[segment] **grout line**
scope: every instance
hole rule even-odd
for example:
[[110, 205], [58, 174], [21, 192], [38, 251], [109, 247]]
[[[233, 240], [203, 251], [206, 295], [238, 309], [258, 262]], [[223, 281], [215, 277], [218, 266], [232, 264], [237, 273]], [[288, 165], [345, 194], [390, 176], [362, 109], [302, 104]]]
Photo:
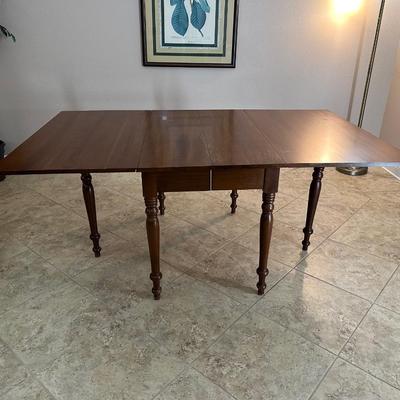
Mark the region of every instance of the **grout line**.
[[[0, 317], [9, 312], [14, 310], [27, 303], [27, 302], [31, 302], [35, 300], [37, 298], [45, 293], [49, 293], [45, 291], [47, 289], [51, 291], [54, 290], [61, 288], [65, 285], [66, 285], [71, 282], [63, 282], [65, 283], [60, 283], [50, 288], [49, 287], [45, 287], [38, 293], [32, 297], [30, 297], [20, 303], [17, 304], [9, 308], [4, 311], [0, 312]], [[59, 272], [63, 275], [68, 279], [71, 280], [71, 277], [69, 276], [64, 272], [60, 270], [55, 266], [36, 252], [30, 248], [28, 246], [27, 249], [40, 258], [43, 262], [48, 264], [52, 266], [55, 270]]]
[[342, 346], [339, 352], [338, 353], [338, 357], [342, 358], [341, 355], [343, 351], [346, 346], [351, 340], [367, 316], [375, 305], [379, 306], [376, 302], [382, 292], [383, 292], [390, 281], [399, 268], [398, 266], [387, 281], [385, 285], [381, 290], [379, 294], [376, 298], [370, 305], [368, 309], [365, 314], [355, 328], [350, 336]]
[[310, 274], [304, 271], [299, 270], [296, 266], [296, 272], [300, 273], [316, 280], [317, 280], [322, 283], [344, 292], [352, 296], [368, 302], [369, 304], [373, 303], [373, 300], [363, 297], [348, 290], [324, 280], [316, 276]]
[[376, 308], [380, 308], [384, 310], [388, 311], [399, 316], [400, 316], [400, 312], [396, 311], [385, 306], [383, 306], [377, 303], [374, 303], [374, 305]]
[[370, 256], [379, 258], [386, 261], [389, 261], [395, 264], [398, 264], [398, 262], [390, 258], [384, 257], [380, 255], [374, 254], [367, 251], [369, 250], [364, 250], [353, 246], [347, 243], [341, 242], [331, 237], [339, 230], [349, 221], [357, 214], [366, 206], [371, 202], [374, 200], [370, 199], [365, 203], [353, 214], [345, 221], [334, 231], [325, 239], [321, 243], [318, 247], [322, 244], [329, 240], [357, 251], [362, 252]]
[[[256, 310], [254, 310], [255, 313], [277, 324], [298, 336], [303, 338], [303, 339], [309, 343], [318, 347], [328, 352], [337, 358], [339, 353], [336, 353], [328, 348], [323, 346], [319, 343], [313, 341], [309, 338], [305, 336], [301, 333], [297, 331], [296, 331], [280, 322], [280, 321], [275, 320], [265, 315], [261, 312]], [[267, 293], [288, 275], [288, 274], [293, 271], [289, 271], [286, 275], [269, 290], [268, 291], [263, 297], [267, 295]]]
[[[258, 299], [252, 304], [242, 302], [236, 298], [220, 289], [219, 288], [220, 285], [217, 282], [218, 288], [212, 285], [207, 278], [202, 279], [195, 276], [190, 275], [189, 273], [191, 270], [187, 272], [183, 272], [181, 276], [186, 275], [195, 280], [201, 283], [236, 302], [237, 303], [242, 305], [246, 307], [251, 307], [265, 296], [270, 291], [284, 279], [287, 275], [293, 271], [294, 267], [290, 267], [285, 264], [281, 263], [290, 269], [286, 272], [273, 284], [268, 288], [266, 288], [264, 295], [258, 297], [256, 289], [256, 285], [254, 285], [254, 297]], [[257, 280], [257, 276], [255, 271], [255, 281]], [[178, 277], [173, 280], [176, 281], [179, 277]], [[199, 266], [199, 263], [195, 264]]]
[[328, 239], [336, 244], [338, 244], [348, 248], [352, 250], [357, 251], [366, 255], [377, 258], [383, 261], [390, 262], [396, 265], [399, 265], [399, 261], [379, 255], [368, 252], [368, 250], [364, 250], [359, 248], [354, 247], [346, 243], [342, 242], [339, 241], [333, 238], [329, 237]]
[[3, 394], [7, 395], [11, 390], [20, 386], [29, 378], [32, 380], [36, 382], [50, 395], [51, 399], [56, 400], [55, 396], [50, 391], [41, 381], [22, 360], [10, 345], [2, 338], [0, 338], [3, 343], [24, 368], [28, 375], [28, 376], [23, 379], [16, 385], [11, 386], [9, 390]]
[[192, 364], [203, 354], [212, 346], [219, 342], [225, 333], [237, 322], [246, 314], [252, 310], [266, 295], [270, 290], [271, 290], [289, 274], [294, 268], [293, 269], [289, 271], [283, 276], [273, 285], [271, 287], [264, 295], [259, 297], [257, 301], [251, 305], [250, 306], [246, 305], [244, 306], [248, 306], [247, 310], [245, 311], [232, 323], [216, 338], [214, 342], [205, 348], [199, 356], [192, 360], [191, 364]]
[[[215, 340], [202, 350], [200, 354], [191, 361], [190, 364], [191, 366], [204, 354], [213, 346], [217, 344], [231, 327], [234, 325], [251, 310], [254, 306], [255, 305], [253, 305], [248, 308], [236, 319], [222, 331], [220, 335], [217, 336]], [[258, 301], [255, 303], [258, 303], [259, 299]]]
[[351, 340], [360, 326], [363, 322], [367, 316], [374, 305], [372, 302], [370, 306], [355, 328], [350, 336], [342, 346], [338, 353], [338, 356], [340, 356], [344, 349]]
[[[312, 398], [319, 388], [331, 369], [338, 359], [344, 359], [340, 355], [345, 347], [349, 342], [352, 338], [358, 329], [361, 324], [367, 316], [370, 311], [374, 305], [376, 300], [377, 300], [399, 267], [397, 267], [391, 276], [386, 283], [386, 284], [380, 293], [372, 303], [370, 301], [370, 306], [363, 317], [355, 328], [350, 336], [342, 346], [338, 353], [334, 361], [325, 373], [316, 387], [312, 393], [307, 400], [311, 400]], [[328, 240], [334, 235], [337, 231], [355, 215], [372, 200], [369, 200], [364, 204], [339, 227], [318, 246], [320, 246]], [[354, 248], [350, 246], [346, 244], [349, 248]], [[335, 241], [339, 244], [340, 242]], [[371, 374], [367, 374], [371, 376]]]
[[[73, 283], [79, 287], [83, 290], [93, 298], [93, 300], [98, 300], [107, 308], [109, 307], [107, 303], [100, 297], [99, 297], [88, 288], [80, 283], [75, 279], [77, 277], [91, 268], [97, 266], [102, 260], [73, 276], [68, 274], [55, 265], [48, 259], [46, 259], [39, 254], [35, 250], [28, 248], [31, 252], [35, 254], [39, 257], [46, 263], [52, 266], [56, 270], [66, 277], [70, 281], [56, 285], [49, 290], [53, 291], [59, 289], [64, 290], [64, 285], [65, 287], [69, 284]], [[43, 291], [39, 293], [33, 297], [26, 300], [15, 306], [8, 309], [0, 314], [0, 316], [21, 306], [25, 304], [29, 301], [29, 302], [33, 301], [40, 296], [47, 292], [43, 290]], [[120, 305], [117, 301], [116, 304]]]
[[[255, 223], [249, 228], [244, 232], [239, 234], [236, 236], [232, 238], [226, 238], [217, 233], [211, 231], [207, 228], [196, 224], [189, 220], [184, 217], [177, 216], [173, 211], [171, 213], [174, 217], [187, 223], [197, 228], [199, 228], [226, 241], [225, 245], [226, 244], [236, 240], [240, 237], [249, 232], [250, 230], [259, 225], [259, 222]], [[230, 216], [230, 214], [226, 214], [227, 219], [228, 218], [233, 218], [236, 216]], [[253, 214], [257, 214], [254, 211]]]
[[[70, 275], [54, 264], [53, 263], [50, 259], [46, 259], [34, 250], [30, 248], [29, 248], [33, 253], [42, 258], [45, 262], [49, 264], [56, 270], [62, 274], [72, 282], [76, 284], [87, 292], [91, 294], [93, 297], [93, 294], [86, 288], [77, 282], [74, 278], [78, 276], [84, 272], [100, 263], [102, 261], [98, 261], [98, 262], [75, 275]], [[62, 282], [61, 284], [57, 285], [52, 288], [52, 290], [54, 289], [61, 288], [62, 286], [67, 284], [68, 283], [63, 284]], [[38, 296], [40, 295], [39, 293]], [[35, 298], [37, 297], [36, 295]]]
[[369, 376], [376, 379], [385, 384], [397, 390], [398, 391], [400, 391], [400, 388], [395, 386], [392, 384], [373, 374], [367, 370], [366, 370], [350, 361], [351, 360], [346, 359], [339, 355], [338, 358], [338, 359], [347, 363], [361, 371], [365, 373]]
[[29, 189], [32, 191], [40, 195], [41, 196], [57, 205], [61, 206], [62, 207], [66, 210], [71, 212], [83, 219], [85, 219], [84, 217], [75, 211], [75, 209], [70, 208], [65, 205], [64, 204], [59, 202], [38, 191], [34, 189]]
[[[36, 193], [50, 201], [62, 207], [67, 211], [71, 212], [79, 217], [84, 220], [88, 223], [87, 216], [81, 214], [77, 212], [75, 208], [71, 208], [62, 203], [51, 198], [46, 195], [30, 187], [26, 186], [27, 189]], [[137, 198], [129, 196], [125, 194], [110, 188], [103, 184], [99, 184], [98, 186], [103, 187], [110, 191], [117, 192], [117, 196], [118, 195], [127, 199], [131, 201], [139, 201]], [[114, 235], [121, 239], [126, 241], [127, 240], [117, 235], [110, 231], [106, 227], [105, 229], [101, 228], [101, 231], [105, 231]], [[106, 215], [101, 216], [106, 218], [119, 212], [116, 211]], [[78, 180], [77, 186], [81, 189], [81, 183], [80, 185]], [[96, 188], [96, 183], [95, 183], [93, 179], [93, 187]], [[70, 230], [72, 231], [80, 228], [74, 228]], [[96, 189], [95, 190], [95, 197], [96, 195]], [[74, 174], [77, 175], [81, 174]], [[98, 220], [99, 222], [99, 217]]]
[[241, 400], [239, 399], [231, 393], [229, 392], [218, 383], [214, 381], [211, 379], [201, 371], [196, 368], [192, 365], [191, 364], [191, 368], [193, 368], [193, 369], [204, 377], [218, 387], [226, 393], [235, 400]]
[[[170, 380], [165, 384], [162, 387], [155, 395], [151, 397], [151, 400], [154, 400], [159, 396], [171, 385], [181, 377], [185, 371], [185, 365], [188, 366], [186, 362], [179, 359], [179, 361], [182, 361], [183, 367], [182, 365], [182, 370]], [[150, 337], [155, 343], [160, 344], [159, 342]], [[169, 349], [167, 349], [168, 351], [168, 353], [170, 353]]]
[[[191, 361], [189, 365], [197, 371], [201, 373], [193, 365], [196, 361], [212, 347], [222, 340], [223, 336], [241, 319], [253, 309], [265, 296], [264, 294], [258, 301], [252, 305], [231, 324], [215, 339], [215, 341], [205, 348], [202, 351], [196, 358]], [[331, 368], [338, 357], [338, 355], [327, 349], [318, 344], [311, 341], [307, 338], [295, 331], [280, 323], [275, 321], [256, 311], [253, 311], [265, 319], [272, 322], [293, 334], [301, 338], [306, 342], [321, 349], [335, 357], [330, 366], [325, 373], [320, 382], [321, 383], [324, 378]], [[215, 384], [217, 384], [212, 378], [202, 374], [208, 379]], [[228, 394], [232, 395], [228, 391]], [[284, 278], [283, 276], [281, 280]]]
[[[375, 304], [379, 306], [376, 302], [380, 295], [386, 287], [391, 280], [394, 275], [400, 267], [398, 266], [387, 281], [384, 287], [374, 301], [372, 303], [370, 300], [364, 299], [370, 302], [370, 306], [361, 320], [350, 336], [341, 348], [337, 356], [333, 353], [335, 355], [335, 359], [327, 370], [314, 390], [308, 399], [309, 400], [312, 398], [333, 366], [337, 359], [344, 359], [340, 355], [344, 348], [348, 343], [351, 339], [372, 308]], [[364, 207], [371, 201], [371, 198], [360, 207], [347, 219], [333, 232], [327, 237], [303, 259], [297, 263], [293, 269], [299, 270], [296, 268], [318, 248], [321, 247], [326, 241], [334, 239], [330, 239], [338, 230], [354, 216]], [[320, 347], [325, 350], [329, 352], [329, 350], [305, 338], [297, 332], [295, 332], [288, 328], [283, 325], [281, 325], [290, 331], [302, 337], [309, 342]], [[345, 291], [353, 295], [355, 294], [349, 292], [342, 288], [337, 287], [334, 285], [330, 285], [332, 286]], [[383, 259], [387, 261], [388, 259], [371, 254], [370, 255]], [[348, 247], [354, 249], [351, 245], [345, 244]], [[342, 243], [340, 242], [334, 241], [337, 243]], [[308, 276], [310, 274], [304, 273]], [[362, 297], [355, 295], [362, 299]], [[382, 380], [380, 380], [383, 382], [388, 383]], [[375, 376], [370, 374], [367, 372], [371, 376]], [[389, 260], [393, 262], [393, 260]], [[273, 322], [277, 323], [276, 321]]]
[[[186, 275], [202, 283], [224, 295], [241, 304], [248, 307], [248, 303], [242, 303], [235, 298], [210, 284], [207, 279], [201, 279], [198, 277], [190, 274], [196, 267], [200, 265], [208, 258], [214, 255], [218, 252], [222, 250], [240, 237], [244, 236], [258, 225], [254, 225], [247, 230], [243, 233], [232, 239], [226, 239], [227, 241], [225, 243], [218, 247], [210, 253], [203, 259], [193, 264], [188, 270], [184, 271], [163, 259], [161, 255], [160, 259], [179, 271], [183, 273], [174, 279], [173, 282], [179, 279], [182, 275]], [[289, 268], [289, 271], [282, 276], [276, 283], [269, 288], [265, 294], [279, 283], [289, 272], [293, 271], [294, 267], [282, 262], [275, 259], [271, 259], [271, 260], [279, 263]], [[186, 221], [184, 221], [198, 228], [203, 229], [214, 235], [216, 234], [205, 229]], [[249, 251], [254, 252], [254, 250], [245, 246], [238, 244], [238, 246], [242, 247]], [[256, 273], [255, 276], [256, 279]]]
[[[296, 264], [295, 268], [302, 262], [307, 258], [316, 250], [319, 248], [329, 240], [334, 240], [330, 238], [337, 232], [354, 216], [370, 201], [368, 201], [356, 211], [339, 226], [330, 234], [326, 237], [304, 258], [299, 262]], [[346, 246], [351, 247], [353, 250], [354, 248], [348, 245]], [[337, 241], [336, 241], [338, 243], [342, 243]], [[294, 229], [298, 229], [297, 227]], [[318, 213], [318, 208], [317, 211]], [[312, 240], [312, 235], [311, 238]]]
[[[185, 366], [194, 370], [212, 383], [216, 386], [218, 387], [225, 393], [231, 397], [235, 400], [239, 400], [216, 382], [215, 382], [203, 373], [197, 369], [188, 362], [184, 360], [179, 359]], [[184, 369], [178, 373], [175, 377], [162, 387], [156, 395], [151, 398], [151, 400], [155, 400], [159, 396], [170, 386], [180, 378], [185, 373], [186, 369]], [[161, 344], [156, 340], [155, 339], [156, 343]]]
[[[370, 306], [364, 315], [355, 328], [350, 336], [342, 346], [337, 355], [335, 361], [338, 359], [343, 350], [352, 338], [359, 327], [364, 320], [375, 303], [376, 302], [372, 302], [368, 301], [370, 302]], [[319, 247], [325, 243], [327, 241], [346, 223], [364, 207], [368, 204], [370, 200], [361, 206], [353, 215], [352, 215], [345, 221], [333, 232], [322, 242], [320, 243]], [[309, 400], [315, 393], [318, 389], [318, 388], [329, 371], [328, 371], [315, 389], [311, 396], [310, 395]], [[391, 278], [386, 282], [385, 288], [388, 282], [389, 282]], [[333, 364], [332, 364], [329, 370], [331, 369]], [[351, 246], [347, 245], [347, 246], [352, 248]], [[391, 275], [393, 276], [395, 272]], [[381, 292], [385, 289], [383, 288]], [[343, 290], [345, 289], [339, 288]], [[379, 296], [378, 294], [377, 299]]]
[[319, 381], [314, 389], [310, 395], [307, 400], [311, 400], [312, 398], [318, 390], [321, 385], [331, 370], [333, 366], [336, 362], [338, 358], [337, 354], [329, 367], [327, 369]]
[[[380, 305], [375, 302], [379, 299], [379, 298], [388, 285], [389, 283], [393, 278], [400, 268], [400, 266], [398, 266], [393, 272], [382, 289], [381, 290], [376, 298], [373, 302], [374, 305]], [[385, 308], [384, 306], [383, 308]]]
[[293, 334], [301, 338], [309, 344], [310, 344], [330, 354], [335, 357], [338, 357], [338, 354], [335, 353], [322, 345], [311, 340], [302, 334], [283, 324], [274, 320], [255, 310], [253, 312], [267, 320], [276, 324]]
[[[206, 257], [205, 257], [201, 260], [194, 263], [189, 269], [189, 271], [193, 269], [196, 266], [202, 263], [207, 258], [214, 255], [216, 253], [242, 236], [246, 234], [251, 230], [259, 224], [255, 224], [245, 231], [245, 232], [238, 235], [230, 239], [225, 238], [216, 233], [212, 232], [205, 228], [201, 227], [181, 218], [180, 219], [182, 220], [186, 223], [198, 229], [200, 229], [207, 232], [212, 235], [216, 236], [224, 241], [221, 245], [217, 246], [215, 249], [208, 253]], [[241, 246], [246, 248], [248, 248], [245, 246]], [[162, 260], [162, 255], [160, 257]]]
[[[255, 307], [266, 295], [269, 292], [283, 280], [289, 273], [293, 271], [294, 267], [293, 269], [289, 271], [280, 279], [262, 296], [260, 296], [258, 300], [253, 304], [248, 307], [246, 311], [245, 311], [232, 323], [215, 339], [215, 341], [204, 349], [199, 356], [192, 360], [191, 363], [192, 364], [203, 354], [211, 347], [219, 342], [228, 330]], [[314, 344], [314, 343], [300, 335], [296, 332], [293, 331], [287, 327], [276, 322], [255, 311], [259, 315], [266, 319], [271, 321], [295, 334], [300, 337], [301, 337], [309, 343]], [[320, 348], [336, 356], [337, 355], [317, 344], [316, 345]]]

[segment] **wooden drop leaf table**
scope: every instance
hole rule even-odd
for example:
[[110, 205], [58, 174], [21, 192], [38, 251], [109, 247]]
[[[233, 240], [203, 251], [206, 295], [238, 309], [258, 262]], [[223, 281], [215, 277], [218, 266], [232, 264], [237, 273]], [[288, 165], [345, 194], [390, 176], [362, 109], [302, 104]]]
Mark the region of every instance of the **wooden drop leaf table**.
[[231, 211], [235, 213], [238, 190], [262, 189], [260, 231], [260, 246], [257, 289], [261, 296], [266, 288], [268, 256], [272, 234], [274, 201], [279, 187], [280, 168], [301, 168], [308, 167], [313, 169], [302, 248], [306, 251], [309, 245], [325, 167], [380, 166], [400, 166], [400, 151], [330, 112], [319, 110], [204, 110], [200, 111], [73, 111], [60, 113], [0, 162], [0, 172], [6, 175], [19, 174], [53, 174], [80, 173], [95, 256], [100, 256], [100, 236], [97, 226], [95, 196], [90, 173], [129, 172], [138, 172], [142, 174], [142, 185], [145, 204], [147, 234], [151, 263], [151, 275], [154, 298], [159, 299], [161, 294], [160, 239], [158, 212], [164, 213], [165, 192], [231, 190]]

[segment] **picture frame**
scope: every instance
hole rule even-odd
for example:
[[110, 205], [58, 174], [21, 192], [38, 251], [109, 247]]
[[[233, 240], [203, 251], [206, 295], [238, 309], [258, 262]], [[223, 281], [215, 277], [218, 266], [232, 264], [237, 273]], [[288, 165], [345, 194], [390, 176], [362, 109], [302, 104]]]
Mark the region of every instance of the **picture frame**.
[[236, 68], [236, 58], [239, 0], [140, 0], [141, 10], [142, 52], [144, 66], [197, 67]]

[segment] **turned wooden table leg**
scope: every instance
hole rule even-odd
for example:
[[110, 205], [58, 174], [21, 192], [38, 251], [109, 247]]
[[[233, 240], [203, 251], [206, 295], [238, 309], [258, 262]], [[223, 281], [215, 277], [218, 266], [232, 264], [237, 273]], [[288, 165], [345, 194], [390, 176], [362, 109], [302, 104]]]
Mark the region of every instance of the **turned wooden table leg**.
[[88, 173], [81, 174], [82, 188], [85, 204], [89, 222], [91, 232], [90, 237], [93, 243], [93, 251], [96, 257], [100, 257], [101, 249], [99, 242], [101, 237], [98, 231], [97, 222], [96, 209], [94, 188], [93, 188], [91, 175]]
[[274, 202], [275, 198], [275, 193], [263, 193], [263, 198], [262, 213], [260, 223], [260, 243], [259, 266], [257, 270], [257, 274], [259, 275], [259, 280], [257, 284], [258, 292], [259, 295], [263, 295], [266, 288], [266, 278], [269, 273], [267, 266], [270, 244], [272, 235]]
[[143, 174], [142, 179], [143, 191], [146, 208], [146, 226], [151, 265], [151, 270], [150, 279], [152, 280], [153, 284], [152, 292], [155, 300], [159, 300], [161, 295], [161, 286], [160, 284], [162, 277], [160, 270], [160, 234], [159, 223], [157, 215], [158, 214], [157, 199], [157, 183], [156, 176], [152, 175]]
[[279, 178], [279, 169], [273, 168], [265, 170], [264, 186], [263, 193], [262, 213], [260, 221], [260, 244], [259, 265], [257, 272], [259, 279], [257, 285], [259, 295], [263, 295], [266, 288], [266, 278], [269, 273], [268, 266], [268, 259], [272, 235], [273, 221], [273, 215], [275, 196], [278, 190]]
[[160, 192], [158, 193], [159, 207], [160, 215], [162, 215], [162, 217], [165, 213], [165, 201], [166, 197], [164, 192]]
[[312, 182], [310, 186], [309, 193], [308, 207], [307, 211], [306, 224], [305, 228], [303, 229], [304, 235], [304, 239], [302, 242], [304, 252], [307, 251], [310, 244], [310, 238], [313, 233], [313, 224], [316, 211], [319, 199], [322, 186], [322, 181], [324, 169], [323, 167], [316, 167], [314, 169]]
[[235, 214], [236, 213], [237, 205], [237, 200], [239, 196], [237, 190], [232, 190], [230, 196], [232, 200], [231, 207], [231, 214]]

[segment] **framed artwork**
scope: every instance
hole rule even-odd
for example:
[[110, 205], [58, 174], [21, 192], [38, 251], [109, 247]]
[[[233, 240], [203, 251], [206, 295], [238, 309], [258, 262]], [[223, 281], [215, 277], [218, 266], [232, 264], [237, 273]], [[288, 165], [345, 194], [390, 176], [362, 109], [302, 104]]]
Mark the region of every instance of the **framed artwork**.
[[238, 0], [141, 0], [143, 62], [144, 66], [175, 66], [198, 67], [235, 67], [236, 59], [237, 28], [238, 22]]

